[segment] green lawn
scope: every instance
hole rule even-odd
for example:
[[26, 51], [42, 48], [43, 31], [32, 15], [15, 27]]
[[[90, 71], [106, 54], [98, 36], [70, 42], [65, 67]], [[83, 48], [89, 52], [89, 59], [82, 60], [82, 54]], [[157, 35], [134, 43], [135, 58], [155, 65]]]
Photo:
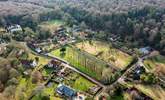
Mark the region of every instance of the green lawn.
[[49, 76], [53, 71], [53, 69], [43, 68], [42, 73], [43, 76]]
[[159, 86], [154, 86], [144, 85], [138, 84], [140, 85], [135, 85], [136, 88], [141, 91], [145, 94], [149, 96], [155, 100], [164, 100], [165, 94], [165, 90]]
[[51, 60], [45, 57], [40, 56], [30, 53], [29, 54], [29, 58], [27, 59], [31, 59], [34, 60], [36, 56], [37, 57], [39, 58], [39, 62], [38, 65], [44, 65], [49, 64], [47, 63]]
[[160, 55], [156, 55], [158, 56], [155, 56], [145, 60], [144, 63], [147, 69], [158, 74], [162, 76], [163, 75], [164, 77], [165, 73], [165, 57]]
[[81, 76], [77, 79], [76, 80], [73, 87], [78, 90], [83, 91], [88, 91], [89, 87], [95, 86], [96, 85], [92, 83], [83, 77]]
[[25, 99], [29, 98], [32, 93], [32, 92], [37, 85], [38, 84], [33, 84], [31, 80], [31, 78], [26, 78], [28, 79], [21, 77], [19, 79], [19, 84], [16, 89], [15, 92], [16, 90], [15, 95], [16, 100], [20, 100], [21, 98], [27, 100]]
[[59, 26], [64, 25], [65, 25], [65, 22], [64, 22], [60, 20], [50, 20], [52, 21], [47, 21], [42, 23], [38, 26], [43, 27], [50, 29], [51, 32], [54, 32]]
[[84, 92], [88, 91], [90, 87], [97, 86], [95, 84], [83, 77], [79, 74], [75, 72], [70, 73], [68, 76], [67, 75], [65, 82], [64, 80], [64, 84], [71, 86], [72, 88], [78, 91], [83, 91]]
[[116, 49], [109, 43], [99, 41], [95, 41], [91, 40], [93, 41], [85, 41], [75, 44], [75, 46], [82, 50], [83, 50], [99, 58], [100, 59], [104, 60], [105, 62], [110, 63], [114, 65], [118, 68], [122, 70], [126, 68], [133, 60], [133, 57], [117, 49]]
[[58, 95], [56, 93], [55, 89], [56, 89], [58, 85], [54, 83], [51, 83], [53, 84], [49, 87], [45, 87], [41, 92], [42, 93], [39, 93], [32, 98], [32, 100], [42, 100], [40, 99], [44, 96], [49, 96], [50, 100], [62, 100], [62, 98], [58, 97]]
[[141, 84], [137, 84], [130, 82], [127, 82], [123, 83], [119, 83], [128, 88], [132, 88], [133, 87], [138, 89], [139, 91], [140, 92], [141, 92], [150, 97], [154, 100], [164, 100], [165, 92], [165, 88], [164, 90], [161, 86], [157, 85], [149, 85]]
[[59, 25], [64, 25], [65, 23], [61, 20], [50, 20], [52, 21], [47, 21], [48, 24], [52, 24]]

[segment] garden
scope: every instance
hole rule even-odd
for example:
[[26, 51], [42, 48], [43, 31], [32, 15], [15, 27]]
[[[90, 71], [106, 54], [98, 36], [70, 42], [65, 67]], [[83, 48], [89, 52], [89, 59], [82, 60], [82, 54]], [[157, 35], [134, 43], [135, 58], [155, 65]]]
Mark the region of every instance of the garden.
[[160, 77], [165, 80], [164, 75], [165, 77], [165, 57], [160, 55], [156, 55], [158, 56], [155, 56], [145, 60], [144, 63], [147, 69], [152, 72], [156, 74]]
[[76, 47], [91, 54], [100, 59], [105, 61], [105, 62], [109, 63], [113, 65], [119, 69], [123, 70], [133, 61], [133, 57], [115, 48], [110, 44], [112, 43], [108, 43], [99, 41], [89, 40], [90, 41], [85, 41], [75, 44]]

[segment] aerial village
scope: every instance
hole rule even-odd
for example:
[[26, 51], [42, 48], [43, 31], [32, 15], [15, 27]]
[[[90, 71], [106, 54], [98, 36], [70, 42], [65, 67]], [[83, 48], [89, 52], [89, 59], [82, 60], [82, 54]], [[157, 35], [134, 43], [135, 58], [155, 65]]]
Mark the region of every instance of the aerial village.
[[[128, 100], [132, 100], [132, 98], [135, 100], [163, 100], [164, 96], [160, 96], [160, 94], [165, 94], [164, 86], [164, 70], [158, 69], [154, 66], [160, 66], [165, 67], [165, 57], [161, 56], [157, 51], [148, 46], [139, 48], [131, 48], [129, 49], [123, 46], [122, 42], [120, 42], [120, 36], [115, 35], [111, 35], [108, 43], [103, 40], [99, 40], [95, 39], [93, 34], [97, 33], [88, 29], [83, 30], [78, 26], [69, 27], [64, 24], [64, 22], [54, 20], [56, 21], [43, 23], [39, 26], [44, 27], [49, 27], [51, 31], [51, 35], [47, 39], [43, 40], [34, 38], [27, 38], [22, 41], [16, 41], [20, 34], [24, 36], [24, 29], [19, 25], [11, 25], [0, 29], [0, 61], [2, 65], [7, 66], [11, 70], [19, 70], [19, 73], [15, 71], [12, 78], [11, 85], [16, 85], [14, 98], [18, 100], [22, 98], [25, 100], [40, 100], [41, 95], [45, 95], [45, 98], [48, 97], [52, 100], [109, 100], [106, 98], [110, 98], [109, 94], [113, 94], [113, 99], [109, 99], [112, 100], [117, 100], [117, 94], [121, 98], [125, 98]], [[0, 91], [7, 90], [0, 86]], [[154, 85], [154, 87], [150, 87], [148, 84]], [[161, 93], [160, 93], [156, 91], [161, 90]], [[7, 64], [11, 61], [11, 65]], [[41, 100], [47, 100], [46, 98]], [[122, 91], [119, 90], [122, 88]], [[30, 37], [34, 37], [33, 35]]]

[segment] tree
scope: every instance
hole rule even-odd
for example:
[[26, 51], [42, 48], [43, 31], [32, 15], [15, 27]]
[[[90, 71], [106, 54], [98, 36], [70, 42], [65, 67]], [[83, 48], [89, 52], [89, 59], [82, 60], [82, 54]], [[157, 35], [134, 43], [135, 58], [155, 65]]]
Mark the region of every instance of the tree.
[[6, 70], [8, 69], [2, 68], [0, 70], [0, 80], [2, 83], [6, 83], [9, 77], [9, 72]]
[[156, 76], [152, 73], [148, 73], [146, 74], [142, 74], [140, 77], [140, 78], [142, 81], [143, 82], [147, 84], [154, 84], [158, 81], [157, 80]]
[[39, 57], [35, 57], [36, 62], [39, 62]]
[[53, 42], [54, 43], [56, 44], [58, 41], [57, 37], [55, 36], [54, 35]]
[[62, 47], [60, 50], [61, 53], [64, 54], [65, 54], [66, 48], [67, 47]]
[[36, 34], [39, 39], [43, 40], [48, 39], [51, 35], [51, 34], [50, 30], [44, 27], [38, 27], [37, 32], [37, 34]]
[[11, 85], [7, 87], [6, 87], [3, 93], [5, 97], [8, 97], [9, 98], [14, 96], [16, 87], [17, 86]]
[[24, 33], [25, 35], [30, 37], [34, 37], [35, 33], [34, 32], [31, 28], [27, 27], [25, 28], [24, 29]]
[[11, 85], [16, 85], [20, 82], [15, 78], [10, 78], [12, 79], [8, 80], [7, 84], [8, 86]]
[[16, 69], [12, 68], [9, 70], [9, 78], [12, 79], [10, 78], [15, 78], [19, 76], [20, 75], [18, 71]]
[[84, 30], [88, 28], [85, 22], [84, 21], [80, 23], [80, 27], [83, 31]]
[[67, 22], [68, 25], [71, 26], [75, 24], [77, 24], [77, 22], [70, 14], [66, 13], [65, 13], [62, 19], [66, 22]]
[[32, 73], [32, 83], [37, 83], [41, 81], [42, 79], [42, 74], [38, 71], [36, 71]]

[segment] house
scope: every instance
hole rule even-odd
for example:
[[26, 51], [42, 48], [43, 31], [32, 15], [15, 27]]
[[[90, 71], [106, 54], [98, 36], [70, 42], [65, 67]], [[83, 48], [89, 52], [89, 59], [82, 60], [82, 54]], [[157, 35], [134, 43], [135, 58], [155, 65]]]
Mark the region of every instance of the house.
[[81, 30], [79, 26], [73, 25], [72, 31], [75, 32], [80, 32]]
[[25, 67], [30, 67], [31, 61], [27, 60], [21, 60], [21, 64]]
[[39, 48], [37, 48], [34, 50], [38, 53], [41, 53], [42, 51], [42, 49], [38, 47]]
[[24, 70], [23, 75], [28, 76], [31, 74], [27, 71], [25, 71]]
[[17, 32], [18, 31], [22, 31], [22, 27], [21, 26], [17, 24], [18, 25], [12, 25], [8, 27], [7, 26], [7, 31], [11, 33]]
[[49, 68], [58, 68], [56, 67], [60, 66], [61, 62], [58, 61], [54, 59], [50, 61], [47, 66]]
[[24, 67], [29, 68], [33, 68], [37, 66], [37, 62], [34, 60], [21, 60], [21, 63]]
[[149, 54], [152, 50], [152, 48], [148, 46], [146, 47], [144, 47], [139, 49], [140, 53], [144, 54], [145, 55]]
[[36, 61], [34, 59], [30, 64], [30, 66], [34, 68], [35, 67], [38, 65]]
[[77, 96], [77, 92], [72, 89], [69, 87], [62, 84], [59, 84], [56, 90], [57, 93], [70, 99], [72, 99]]
[[65, 34], [66, 32], [66, 28], [62, 27], [64, 26], [59, 26], [61, 27], [58, 27], [56, 31], [55, 32], [55, 33], [60, 34]]
[[141, 74], [145, 73], [145, 68], [143, 66], [139, 66], [134, 70], [133, 75], [133, 79], [135, 80], [139, 80], [141, 75]]

